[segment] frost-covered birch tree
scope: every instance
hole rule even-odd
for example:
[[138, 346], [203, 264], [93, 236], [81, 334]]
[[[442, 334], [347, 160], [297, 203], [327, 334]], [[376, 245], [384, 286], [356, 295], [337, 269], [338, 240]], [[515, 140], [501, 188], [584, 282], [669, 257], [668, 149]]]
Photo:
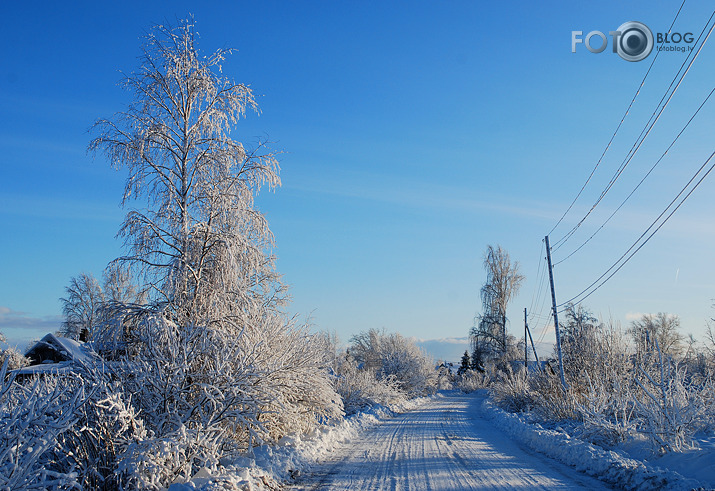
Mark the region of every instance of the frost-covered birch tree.
[[519, 261], [512, 262], [508, 253], [499, 246], [495, 248], [489, 245], [484, 256], [484, 266], [487, 276], [486, 280], [480, 291], [483, 311], [475, 320], [475, 324], [470, 333], [471, 341], [477, 356], [476, 365], [481, 366], [486, 359], [493, 358], [506, 355], [509, 349], [509, 340], [507, 336], [506, 325], [507, 321], [506, 312], [508, 303], [517, 293], [525, 277], [519, 273]]
[[271, 308], [281, 302], [283, 290], [269, 253], [274, 241], [265, 219], [253, 206], [253, 198], [263, 184], [280, 185], [278, 161], [262, 141], [250, 152], [231, 136], [231, 130], [247, 111], [259, 111], [251, 87], [231, 80], [221, 75], [221, 63], [232, 50], [220, 49], [208, 56], [202, 56], [197, 48], [197, 36], [192, 21], [184, 21], [176, 28], [159, 26], [148, 35], [142, 48], [140, 69], [124, 77], [123, 84], [135, 97], [126, 110], [109, 119], [101, 119], [95, 124], [96, 138], [90, 143], [90, 150], [104, 152], [116, 168], [125, 168], [129, 171], [122, 202], [125, 206], [133, 199], [144, 200], [146, 207], [129, 211], [119, 233], [124, 239], [128, 254], [118, 260], [130, 264], [143, 276], [150, 301], [164, 310], [178, 326], [190, 323], [220, 323], [225, 328], [240, 324], [240, 314], [252, 303]]
[[98, 281], [91, 274], [83, 272], [77, 276], [70, 279], [69, 285], [65, 288], [66, 296], [60, 299], [63, 309], [64, 320], [60, 332], [63, 336], [76, 340], [86, 341], [90, 340], [99, 323], [99, 309], [104, 300], [104, 294]]
[[[287, 297], [272, 255], [274, 240], [264, 216], [254, 208], [254, 198], [263, 186], [279, 186], [279, 162], [263, 141], [250, 150], [234, 138], [237, 124], [247, 113], [259, 111], [252, 88], [223, 76], [220, 64], [231, 51], [221, 49], [206, 57], [199, 52], [194, 22], [190, 19], [174, 27], [158, 26], [146, 36], [138, 69], [125, 77], [122, 84], [134, 98], [125, 110], [95, 124], [90, 150], [104, 153], [115, 167], [129, 171], [121, 203], [140, 205], [129, 210], [120, 229], [127, 253], [115, 263], [131, 268], [141, 284], [142, 303], [115, 300], [105, 308], [105, 327], [99, 349], [113, 354], [124, 385], [154, 438], [139, 443], [129, 460], [139, 480], [155, 475], [163, 486], [202, 467], [216, 465], [219, 453], [282, 437], [287, 431], [305, 431], [342, 413], [342, 405], [327, 373], [330, 362], [324, 344], [280, 310]], [[166, 441], [183, 448], [180, 453], [191, 460], [175, 462], [170, 469], [158, 463]], [[190, 445], [203, 441], [200, 451]]]

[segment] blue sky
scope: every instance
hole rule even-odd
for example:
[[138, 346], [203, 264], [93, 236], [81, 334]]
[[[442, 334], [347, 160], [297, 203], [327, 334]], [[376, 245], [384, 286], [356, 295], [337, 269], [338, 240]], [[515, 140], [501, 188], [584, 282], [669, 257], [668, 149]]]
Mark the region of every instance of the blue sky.
[[[23, 343], [59, 324], [60, 299], [71, 276], [85, 270], [99, 276], [107, 263], [121, 253], [121, 243], [114, 238], [125, 212], [119, 206], [125, 173], [112, 170], [104, 159], [85, 154], [92, 122], [121, 110], [131, 97], [117, 86], [121, 73], [136, 69], [141, 34], [155, 24], [194, 14], [205, 53], [224, 46], [238, 49], [224, 65], [224, 73], [255, 88], [263, 114], [250, 116], [236, 127], [233, 137], [247, 144], [267, 135], [281, 155], [283, 187], [261, 195], [256, 203], [267, 216], [277, 239], [278, 268], [292, 287], [291, 311], [311, 318], [317, 329], [335, 330], [345, 340], [358, 331], [376, 327], [423, 339], [465, 337], [480, 306], [478, 294], [485, 277], [481, 264], [486, 244], [502, 245], [520, 263], [527, 280], [509, 310], [513, 333], [520, 334], [523, 307], [547, 314], [535, 297], [541, 242], [575, 196], [601, 154], [653, 58], [632, 64], [611, 53], [571, 52], [571, 31], [613, 30], [629, 19], [644, 22], [655, 32], [666, 32], [680, 4], [644, 2], [538, 2], [212, 2], [126, 2], [120, 3], [3, 3], [0, 9], [0, 219], [0, 329], [13, 341]], [[594, 313], [626, 324], [640, 313], [665, 311], [680, 315], [684, 331], [701, 339], [715, 293], [715, 266], [712, 256], [715, 175], [710, 177], [646, 246], [613, 279], [584, 302]], [[621, 255], [675, 195], [711, 152], [715, 101], [710, 101], [639, 191], [590, 244], [555, 269], [558, 301], [569, 299], [593, 281]], [[663, 151], [714, 85], [715, 39], [710, 39], [645, 143], [606, 198], [554, 259], [561, 259], [599, 227]], [[686, 55], [662, 52], [617, 137], [581, 199], [552, 236], [556, 241], [585, 213], [621, 163]], [[712, 12], [710, 2], [686, 2], [673, 31], [699, 33]], [[539, 336], [544, 322], [534, 317], [533, 323]]]

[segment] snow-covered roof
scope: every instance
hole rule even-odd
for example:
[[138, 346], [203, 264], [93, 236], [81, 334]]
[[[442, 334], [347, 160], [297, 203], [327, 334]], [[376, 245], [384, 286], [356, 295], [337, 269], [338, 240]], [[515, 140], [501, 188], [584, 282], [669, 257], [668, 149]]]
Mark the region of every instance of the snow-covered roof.
[[24, 375], [53, 374], [71, 371], [76, 363], [87, 365], [95, 362], [100, 358], [89, 345], [67, 338], [49, 333], [27, 350], [25, 356], [31, 360], [31, 365], [14, 371], [15, 375]]
[[16, 375], [29, 375], [52, 374], [57, 374], [71, 372], [73, 369], [73, 362], [61, 362], [59, 363], [46, 363], [28, 366], [12, 371]]

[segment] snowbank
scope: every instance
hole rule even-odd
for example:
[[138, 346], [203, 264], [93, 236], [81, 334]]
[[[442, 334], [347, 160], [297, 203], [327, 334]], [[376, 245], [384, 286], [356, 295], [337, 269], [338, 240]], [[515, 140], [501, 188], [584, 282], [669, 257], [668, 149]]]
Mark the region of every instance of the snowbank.
[[608, 451], [574, 438], [563, 432], [545, 429], [538, 424], [527, 423], [517, 414], [508, 413], [498, 408], [485, 398], [481, 406], [482, 414], [512, 438], [534, 450], [555, 459], [589, 475], [611, 484], [620, 489], [635, 490], [682, 490], [703, 489], [710, 488], [693, 479], [686, 478], [674, 471], [658, 468], [628, 457], [617, 451]]

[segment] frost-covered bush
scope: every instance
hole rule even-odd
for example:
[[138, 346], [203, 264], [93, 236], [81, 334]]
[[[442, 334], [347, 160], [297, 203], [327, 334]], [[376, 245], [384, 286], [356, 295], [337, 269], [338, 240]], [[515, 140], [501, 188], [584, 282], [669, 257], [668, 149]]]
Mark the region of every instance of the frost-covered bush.
[[57, 444], [52, 452], [52, 459], [58, 467], [65, 469], [75, 469], [82, 489], [115, 489], [127, 481], [118, 467], [118, 462], [128, 446], [147, 437], [148, 433], [140, 416], [131, 403], [131, 398], [107, 367], [100, 365], [92, 367], [76, 366], [76, 373], [82, 378], [74, 389], [86, 393], [87, 397], [75, 412], [77, 420], [70, 428], [58, 435]]
[[511, 412], [521, 412], [530, 410], [534, 405], [534, 396], [530, 387], [527, 371], [522, 369], [515, 372], [507, 365], [507, 370], [497, 372], [496, 379], [490, 387], [490, 394], [493, 401], [498, 405], [504, 409]]
[[7, 359], [8, 365], [8, 369], [13, 370], [25, 367], [29, 364], [29, 360], [18, 351], [11, 347], [7, 348], [7, 349], [0, 351], [0, 365], [4, 364]]
[[332, 361], [329, 348], [323, 336], [309, 333], [307, 326], [298, 325], [278, 314], [257, 317], [253, 326], [246, 329], [241, 339], [244, 351], [254, 353], [255, 365], [264, 375], [258, 386], [253, 389], [259, 395], [263, 393], [274, 394], [267, 404], [260, 406], [259, 421], [268, 433], [262, 437], [267, 441], [276, 441], [290, 433], [303, 433], [343, 416], [343, 407], [341, 399], [334, 389], [331, 368]]
[[458, 389], [466, 393], [470, 393], [476, 390], [488, 388], [492, 382], [492, 378], [490, 373], [473, 370], [468, 370], [456, 377], [455, 384]]
[[679, 351], [671, 341], [669, 354], [659, 348], [660, 339], [679, 341], [677, 333], [668, 331], [666, 335], [645, 328], [637, 332], [640, 342], [633, 353], [622, 332], [617, 326], [600, 324], [585, 309], [570, 309], [567, 318], [563, 346], [567, 388], [563, 388], [553, 370], [530, 374], [528, 378], [507, 372], [500, 375], [491, 388], [492, 399], [505, 409], [515, 411], [529, 409], [539, 418], [546, 421], [572, 420], [576, 427], [576, 434], [581, 438], [600, 445], [612, 446], [642, 435], [649, 439], [656, 453], [679, 452], [694, 446], [694, 435], [700, 431], [712, 431], [715, 427], [715, 389], [707, 363], [702, 358], [690, 357], [683, 360], [675, 358]]
[[37, 378], [24, 384], [18, 383], [13, 375], [7, 375], [7, 359], [0, 373], [0, 381], [3, 385], [0, 389], [0, 488], [9, 490], [22, 489], [75, 488], [80, 489], [77, 472], [74, 468], [60, 469], [51, 460], [51, 452], [55, 449], [58, 436], [69, 429], [78, 419], [76, 411], [84, 402], [85, 393], [75, 390], [77, 384], [73, 377], [57, 377]]
[[303, 433], [342, 415], [341, 399], [334, 391], [329, 373], [329, 356], [321, 337], [312, 335], [305, 328], [294, 325], [279, 314], [245, 315], [243, 330], [232, 330], [218, 323], [215, 328], [200, 326], [178, 326], [161, 313], [142, 308], [128, 317], [134, 323], [127, 330], [130, 334], [122, 358], [114, 362], [116, 371], [126, 391], [132, 394], [132, 402], [142, 415], [150, 435], [134, 443], [121, 460], [121, 467], [134, 487], [153, 489], [193, 475], [201, 468], [214, 469], [220, 459], [241, 452], [250, 452], [254, 445], [274, 442], [289, 433]]
[[95, 367], [78, 366], [71, 372], [47, 373], [19, 383], [13, 375], [6, 375], [5, 369], [0, 373], [3, 383], [0, 395], [0, 489], [53, 489], [57, 488], [100, 489], [115, 489], [122, 480], [116, 472], [116, 457], [130, 441], [145, 436], [142, 422], [123, 398], [117, 384], [109, 381], [108, 373]]
[[398, 333], [390, 334], [374, 329], [353, 336], [349, 352], [364, 369], [374, 370], [379, 380], [394, 377], [402, 390], [410, 397], [414, 397], [434, 392], [437, 384], [437, 374], [434, 361], [411, 340], [402, 336]]
[[378, 405], [387, 405], [402, 402], [406, 399], [406, 395], [394, 376], [385, 377], [378, 379], [373, 369], [361, 369], [351, 356], [346, 354], [343, 359], [337, 362], [336, 374], [334, 383], [336, 392], [341, 396], [346, 414], [350, 415]]
[[118, 466], [118, 470], [124, 477], [127, 486], [131, 489], [162, 490], [174, 482], [186, 482], [200, 469], [216, 470], [219, 465], [219, 458], [226, 440], [220, 427], [209, 429], [204, 428], [191, 430], [182, 425], [175, 431], [169, 432], [164, 436], [134, 441], [124, 452]]
[[580, 360], [584, 363], [579, 370], [574, 368], [569, 371], [573, 375], [569, 379], [570, 390], [576, 401], [577, 418], [582, 422], [581, 437], [598, 444], [613, 445], [630, 439], [636, 430], [635, 421], [633, 390], [633, 368], [632, 357], [623, 334], [616, 326], [599, 324], [596, 328], [592, 328], [589, 333], [589, 345], [593, 351]]
[[687, 377], [687, 369], [662, 353], [655, 339], [655, 352], [648, 354], [636, 368], [635, 381], [638, 390], [634, 391], [639, 430], [647, 436], [658, 452], [679, 452], [694, 446], [693, 434], [709, 426], [712, 410], [712, 405], [715, 401], [712, 383], [700, 381], [694, 382]]
[[615, 379], [608, 383], [604, 383], [604, 378], [597, 378], [589, 384], [589, 390], [581, 397], [581, 401], [576, 408], [582, 424], [580, 434], [582, 438], [600, 445], [614, 445], [629, 440], [636, 431], [635, 414], [636, 403], [633, 399], [629, 381], [625, 379]]
[[135, 327], [130, 356], [122, 362], [122, 373], [150, 427], [160, 435], [175, 431], [184, 426], [210, 428], [218, 424], [230, 428], [246, 444], [279, 438], [288, 431], [293, 432], [308, 428], [320, 421], [341, 415], [339, 399], [332, 388], [329, 376], [327, 354], [319, 338], [292, 324], [279, 315], [252, 318], [243, 330], [234, 332], [200, 326], [178, 326], [161, 315], [148, 313]]
[[437, 368], [437, 381], [436, 386], [437, 390], [452, 390], [454, 387], [455, 377], [451, 372], [448, 366], [443, 362], [439, 362]]
[[[29, 360], [13, 347], [9, 347], [5, 349], [0, 349], [0, 366], [4, 365], [6, 360], [8, 361], [8, 370], [13, 370], [29, 365]], [[7, 343], [7, 339], [4, 334], [0, 332], [0, 343]]]
[[529, 378], [529, 384], [531, 392], [533, 396], [534, 408], [535, 413], [542, 419], [547, 420], [559, 421], [569, 419], [575, 419], [578, 417], [577, 402], [572, 390], [564, 390], [558, 376], [548, 370], [544, 370], [534, 374]]

